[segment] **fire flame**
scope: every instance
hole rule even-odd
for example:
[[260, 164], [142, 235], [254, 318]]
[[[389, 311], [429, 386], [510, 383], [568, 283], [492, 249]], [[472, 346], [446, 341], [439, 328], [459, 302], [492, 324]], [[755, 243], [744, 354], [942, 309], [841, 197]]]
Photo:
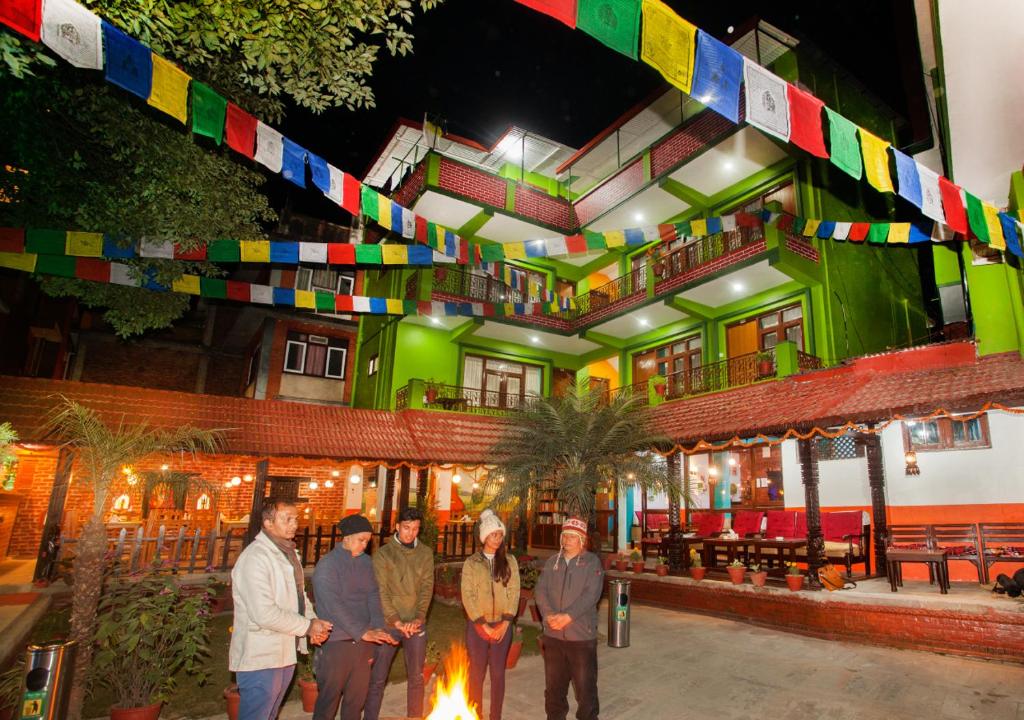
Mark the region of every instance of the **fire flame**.
[[425, 720], [480, 720], [476, 707], [471, 705], [468, 696], [468, 657], [465, 647], [455, 644], [450, 649], [444, 661], [444, 672], [438, 679], [434, 691], [432, 703], [432, 711]]

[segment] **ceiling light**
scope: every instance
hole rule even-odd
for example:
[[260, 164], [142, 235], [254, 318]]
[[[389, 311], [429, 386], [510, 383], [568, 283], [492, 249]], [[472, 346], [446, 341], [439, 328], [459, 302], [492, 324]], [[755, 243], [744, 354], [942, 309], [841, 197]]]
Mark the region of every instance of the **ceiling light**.
[[644, 327], [650, 327], [650, 323], [646, 318], [642, 317], [641, 317], [637, 319], [639, 324]]
[[430, 321], [435, 325], [440, 325], [441, 323], [440, 319], [436, 317], [431, 316]]
[[731, 289], [735, 292], [741, 292], [745, 290], [744, 284], [740, 282], [731, 282]]
[[734, 162], [728, 159], [723, 161], [722, 168], [726, 171], [732, 171], [735, 166]]
[[535, 344], [539, 344], [541, 339], [537, 336], [531, 336], [530, 341]]
[[728, 34], [732, 34], [734, 31], [734, 26], [731, 25], [727, 27], [727, 32]]
[[637, 222], [642, 222], [644, 221], [644, 217], [643, 213], [639, 212], [638, 212], [634, 214], [634, 220]]

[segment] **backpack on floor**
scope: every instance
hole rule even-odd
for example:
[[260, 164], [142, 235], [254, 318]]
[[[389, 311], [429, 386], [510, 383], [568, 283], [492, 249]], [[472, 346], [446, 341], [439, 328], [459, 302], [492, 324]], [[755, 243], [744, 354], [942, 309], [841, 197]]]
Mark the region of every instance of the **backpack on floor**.
[[822, 587], [830, 591], [856, 588], [856, 583], [846, 581], [832, 563], [827, 563], [818, 569], [818, 577]]

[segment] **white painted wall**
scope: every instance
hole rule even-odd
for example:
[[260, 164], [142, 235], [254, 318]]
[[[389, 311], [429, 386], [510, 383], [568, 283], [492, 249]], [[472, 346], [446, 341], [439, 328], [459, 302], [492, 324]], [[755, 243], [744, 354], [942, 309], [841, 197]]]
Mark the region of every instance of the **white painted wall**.
[[[866, 459], [862, 458], [845, 460], [829, 460], [819, 462], [819, 478], [820, 506], [825, 507], [858, 506], [870, 505], [870, 494], [868, 482]], [[796, 440], [788, 440], [783, 442], [781, 450], [785, 504], [788, 507], [804, 507], [805, 499], [799, 463], [798, 444]]]
[[[361, 509], [363, 496], [364, 480], [363, 469], [361, 465], [353, 465], [349, 468], [349, 472], [335, 481], [337, 483], [343, 484], [345, 488], [345, 502], [344, 506], [346, 510], [357, 510]], [[359, 479], [356, 483], [351, 482], [353, 478]]]

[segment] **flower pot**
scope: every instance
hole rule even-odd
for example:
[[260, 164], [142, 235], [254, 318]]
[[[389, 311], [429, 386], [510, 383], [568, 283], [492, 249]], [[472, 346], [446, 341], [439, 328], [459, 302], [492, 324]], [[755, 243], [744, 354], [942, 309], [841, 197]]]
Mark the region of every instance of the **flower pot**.
[[602, 563], [604, 571], [610, 571], [615, 562], [615, 556], [610, 554], [606, 554], [602, 556]]
[[659, 262], [654, 263], [652, 268], [655, 276], [660, 278], [664, 275], [666, 267], [664, 262], [659, 261]]
[[665, 397], [667, 389], [667, 385], [664, 383], [654, 384], [654, 390], [656, 394], [660, 397]]
[[632, 572], [637, 573], [643, 573], [645, 569], [645, 562], [641, 561], [634, 561], [632, 564]]
[[627, 569], [628, 561], [623, 559], [619, 559], [614, 562], [617, 572], [625, 572]]
[[700, 581], [704, 579], [706, 572], [706, 568], [702, 566], [696, 567], [691, 566], [689, 569], [689, 573], [692, 579], [696, 581]]
[[542, 622], [542, 618], [539, 609], [535, 603], [531, 603], [529, 606], [532, 618], [535, 622], [540, 623]]
[[515, 667], [521, 654], [523, 643], [521, 639], [514, 639], [510, 646], [506, 660], [506, 668], [511, 669]]
[[437, 663], [425, 663], [422, 670], [423, 674], [424, 686], [428, 683], [436, 668]]
[[758, 572], [751, 572], [751, 579], [754, 585], [759, 587], [763, 587], [766, 585], [767, 577], [767, 571], [762, 571]]
[[432, 404], [436, 402], [438, 392], [436, 389], [430, 388], [425, 391], [425, 399], [427, 404]]
[[759, 377], [767, 377], [774, 374], [774, 363], [770, 360], [760, 360], [757, 365]]
[[308, 713], [313, 712], [318, 695], [318, 686], [315, 679], [299, 678], [298, 683], [301, 690], [301, 696], [303, 711]]
[[226, 701], [226, 711], [229, 720], [237, 720], [239, 711], [240, 701], [240, 695], [237, 685], [231, 685], [223, 691], [223, 695]]
[[656, 574], [660, 577], [664, 577], [668, 575], [668, 571], [669, 569], [667, 564], [658, 564], [655, 568]]
[[804, 582], [804, 575], [786, 575], [785, 577], [789, 589], [794, 592], [801, 590]]
[[529, 599], [521, 594], [519, 599], [519, 603], [517, 612], [516, 616], [517, 618], [521, 617], [527, 606]]
[[163, 703], [159, 702], [148, 706], [133, 708], [124, 708], [110, 707], [110, 716], [111, 720], [158, 720]]
[[729, 566], [727, 569], [732, 584], [743, 584], [746, 572], [746, 567], [737, 567]]

